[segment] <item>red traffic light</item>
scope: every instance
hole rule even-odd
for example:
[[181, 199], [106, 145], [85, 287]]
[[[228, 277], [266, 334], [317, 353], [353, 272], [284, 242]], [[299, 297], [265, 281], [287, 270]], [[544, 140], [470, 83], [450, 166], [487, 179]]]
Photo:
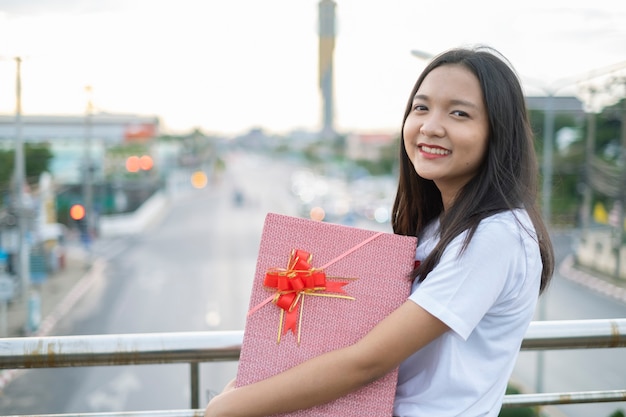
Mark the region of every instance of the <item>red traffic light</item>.
[[147, 171], [151, 170], [154, 164], [152, 157], [148, 155], [144, 155], [139, 158], [139, 165], [142, 170]]
[[74, 220], [79, 221], [77, 220], [82, 220], [85, 216], [86, 212], [84, 206], [80, 204], [75, 204], [70, 207], [70, 217]]
[[141, 171], [139, 170], [147, 171], [151, 170], [154, 166], [154, 162], [151, 156], [147, 155], [144, 155], [140, 157], [135, 155], [127, 157], [125, 165], [127, 170], [128, 171], [133, 173]]
[[135, 156], [131, 156], [127, 158], [126, 163], [126, 167], [127, 171], [132, 172], [138, 172], [140, 169], [140, 162], [139, 157]]

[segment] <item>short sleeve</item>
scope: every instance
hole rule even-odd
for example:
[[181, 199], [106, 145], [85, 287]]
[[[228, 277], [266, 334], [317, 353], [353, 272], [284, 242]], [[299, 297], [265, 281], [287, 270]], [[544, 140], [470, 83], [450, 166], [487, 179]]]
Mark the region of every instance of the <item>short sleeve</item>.
[[466, 233], [457, 236], [445, 250], [438, 264], [421, 283], [416, 285], [410, 299], [441, 320], [465, 341], [482, 318], [497, 301], [507, 286], [507, 281], [519, 275], [515, 270], [523, 267], [524, 250], [518, 225], [496, 219], [492, 220], [488, 218], [482, 221], [467, 248], [461, 252]]

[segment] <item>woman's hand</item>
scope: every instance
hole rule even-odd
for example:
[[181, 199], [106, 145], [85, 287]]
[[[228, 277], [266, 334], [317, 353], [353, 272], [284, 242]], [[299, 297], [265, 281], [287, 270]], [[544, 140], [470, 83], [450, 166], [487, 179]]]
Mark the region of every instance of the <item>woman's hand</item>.
[[236, 379], [232, 379], [231, 381], [226, 384], [222, 392], [210, 400], [205, 410], [204, 417], [214, 417], [223, 416], [219, 412], [219, 406], [222, 399], [221, 398], [223, 395], [236, 389]]
[[[283, 372], [255, 383], [235, 388], [229, 383], [222, 394], [215, 397], [209, 404], [205, 412], [205, 417], [259, 417], [290, 412], [311, 407], [329, 402], [349, 393], [381, 377], [396, 367], [409, 356], [448, 330], [444, 323], [413, 302], [409, 300], [388, 316], [358, 342], [351, 346], [325, 353], [302, 363]], [[415, 331], [407, 331], [408, 327]]]
[[230, 391], [234, 389], [235, 389], [236, 379], [232, 379], [229, 383], [227, 383], [222, 392], [223, 393]]

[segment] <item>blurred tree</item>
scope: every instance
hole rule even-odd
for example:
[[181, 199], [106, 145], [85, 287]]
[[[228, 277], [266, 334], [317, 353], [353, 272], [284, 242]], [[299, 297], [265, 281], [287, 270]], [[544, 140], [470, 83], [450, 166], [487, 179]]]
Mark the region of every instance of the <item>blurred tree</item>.
[[26, 179], [29, 184], [36, 184], [39, 180], [41, 173], [49, 170], [49, 164], [53, 157], [53, 155], [48, 144], [30, 144], [26, 143], [24, 148]]
[[[538, 411], [536, 407], [514, 407], [510, 408], [502, 408], [499, 413], [497, 417], [538, 417], [539, 415]], [[506, 394], [509, 395], [521, 394], [521, 392], [516, 386], [508, 385], [506, 390]]]
[[14, 161], [14, 151], [0, 150], [0, 194], [3, 195], [9, 191], [10, 184], [10, 180], [13, 173]]
[[379, 175], [390, 175], [394, 173], [394, 170], [398, 163], [398, 160], [400, 139], [398, 138], [380, 150], [380, 158], [375, 161], [369, 160], [357, 160], [356, 163], [366, 169], [370, 175], [378, 176]]
[[[571, 127], [578, 132], [573, 141], [563, 148], [557, 148], [556, 142], [553, 157], [553, 183], [551, 207], [553, 223], [564, 225], [575, 225], [578, 220], [579, 209], [582, 202], [581, 188], [585, 181], [586, 141], [587, 119], [579, 121], [570, 114], [557, 114], [555, 118], [555, 133], [565, 127]], [[596, 117], [595, 155], [605, 161], [607, 165], [615, 167], [618, 163], [621, 147], [620, 135], [623, 99], [620, 103], [604, 108]], [[530, 110], [529, 116], [532, 129], [535, 136], [535, 147], [540, 163], [540, 170], [542, 166], [543, 136], [543, 126], [544, 116], [542, 111]], [[594, 201], [609, 204], [611, 199], [597, 192]]]
[[[32, 185], [37, 183], [42, 172], [49, 170], [49, 164], [53, 156], [48, 144], [32, 144], [28, 143], [24, 145], [25, 171], [26, 179], [27, 183]], [[10, 192], [11, 182], [14, 169], [15, 152], [12, 148], [11, 150], [0, 150], [0, 193], [4, 195]]]

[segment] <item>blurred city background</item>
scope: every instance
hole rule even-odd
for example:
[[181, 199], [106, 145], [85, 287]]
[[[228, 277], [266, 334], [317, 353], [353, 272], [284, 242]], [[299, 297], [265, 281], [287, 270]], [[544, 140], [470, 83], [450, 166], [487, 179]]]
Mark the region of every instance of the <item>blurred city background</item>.
[[[272, 212], [390, 232], [390, 212], [395, 194], [400, 123], [410, 88], [429, 58], [447, 47], [477, 43], [491, 44], [511, 59], [523, 82], [541, 168], [541, 208], [552, 233], [559, 263], [554, 283], [539, 305], [536, 320], [626, 317], [626, 55], [626, 5], [616, 1], [544, 5], [458, 4], [458, 13], [418, 2], [312, 1], [237, 1], [200, 6], [188, 0], [174, 6], [157, 1], [104, 2], [4, 1], [0, 2], [0, 122], [0, 337], [57, 334], [101, 334], [243, 329], [264, 216]], [[185, 369], [172, 365], [154, 366], [36, 370], [17, 377], [5, 373], [0, 379], [0, 414], [55, 413], [173, 409], [186, 407]], [[623, 389], [626, 382], [626, 362], [618, 352], [522, 352], [510, 387], [524, 392]], [[556, 416], [610, 416], [624, 403], [548, 406], [540, 412]], [[203, 364], [202, 385], [209, 396], [233, 377], [236, 364]]]

